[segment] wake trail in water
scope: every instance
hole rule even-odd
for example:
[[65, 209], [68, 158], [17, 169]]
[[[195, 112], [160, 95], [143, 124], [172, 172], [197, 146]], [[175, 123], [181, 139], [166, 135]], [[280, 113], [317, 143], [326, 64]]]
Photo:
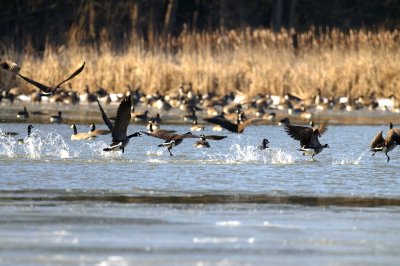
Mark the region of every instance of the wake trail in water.
[[355, 158], [353, 157], [355, 156], [341, 158], [339, 159], [333, 159], [332, 164], [335, 165], [358, 165], [361, 161], [367, 151], [363, 151], [360, 155]]
[[296, 161], [292, 154], [282, 150], [278, 148], [271, 148], [264, 150], [260, 150], [255, 146], [242, 146], [239, 144], [234, 144], [229, 147], [229, 152], [226, 154], [213, 154], [205, 153], [209, 161], [219, 162], [222, 164], [231, 164], [252, 163], [275, 164], [292, 164]]

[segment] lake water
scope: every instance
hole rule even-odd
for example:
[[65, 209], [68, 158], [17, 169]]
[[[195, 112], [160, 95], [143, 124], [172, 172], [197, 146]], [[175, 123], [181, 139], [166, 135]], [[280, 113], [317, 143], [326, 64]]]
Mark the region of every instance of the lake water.
[[[111, 142], [111, 136], [101, 136], [94, 141], [71, 141], [70, 125], [34, 124], [32, 137], [20, 146], [15, 139], [26, 136], [26, 124], [0, 123], [1, 131], [16, 131], [20, 133], [17, 137], [0, 137], [0, 265], [267, 265], [291, 265], [296, 264], [319, 265], [398, 265], [400, 258], [400, 174], [400, 154], [397, 148], [389, 154], [392, 160], [387, 164], [385, 154], [370, 155], [369, 144], [377, 132], [388, 128], [386, 120], [382, 126], [330, 126], [320, 143], [328, 143], [330, 147], [315, 157], [316, 162], [298, 152], [299, 143], [289, 138], [281, 127], [264, 125], [248, 127], [242, 136], [225, 132], [215, 133], [207, 126], [204, 134], [223, 134], [229, 137], [221, 141], [210, 141], [211, 149], [193, 149], [194, 139], [186, 139], [169, 154], [166, 149], [156, 147], [163, 141], [146, 136], [133, 138], [124, 153], [106, 153], [101, 150]], [[191, 125], [165, 125], [163, 129], [174, 129], [181, 133], [187, 132]], [[264, 151], [256, 149], [264, 137], [269, 139], [271, 148]], [[130, 125], [128, 131], [132, 133], [146, 128], [142, 125]], [[78, 125], [78, 132], [88, 131], [87, 125]]]

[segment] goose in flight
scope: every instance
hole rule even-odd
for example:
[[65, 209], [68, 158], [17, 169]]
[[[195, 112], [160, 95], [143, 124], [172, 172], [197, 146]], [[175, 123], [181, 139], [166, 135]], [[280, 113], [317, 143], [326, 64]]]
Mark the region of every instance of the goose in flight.
[[142, 133], [146, 134], [146, 135], [161, 139], [163, 139], [165, 142], [157, 146], [160, 147], [167, 147], [168, 151], [170, 154], [170, 156], [173, 156], [171, 149], [175, 146], [177, 146], [182, 143], [182, 141], [186, 138], [199, 138], [199, 136], [194, 135], [190, 132], [183, 134], [170, 133], [170, 132], [163, 130], [161, 130], [156, 132], [150, 133], [142, 131]]
[[244, 132], [244, 129], [248, 126], [257, 122], [262, 121], [261, 119], [255, 118], [248, 119], [244, 121], [241, 119], [242, 117], [240, 110], [238, 110], [237, 115], [236, 123], [234, 123], [223, 117], [219, 116], [214, 117], [210, 118], [204, 118], [203, 120], [207, 122], [219, 125], [223, 128], [224, 128], [231, 132], [239, 134]]
[[8, 60], [1, 63], [0, 62], [0, 66], [4, 69], [13, 73], [17, 75], [23, 79], [27, 82], [30, 83], [40, 89], [43, 93], [40, 93], [41, 96], [51, 96], [55, 94], [60, 87], [61, 85], [70, 80], [76, 76], [81, 73], [84, 68], [85, 64], [85, 62], [83, 63], [81, 67], [80, 67], [66, 79], [54, 86], [47, 86], [40, 83], [21, 74], [20, 73], [21, 68], [15, 63], [11, 61]]
[[[284, 127], [289, 136], [296, 140], [300, 141], [300, 147], [299, 151], [303, 151], [303, 155], [311, 155], [313, 159], [315, 155], [320, 153], [324, 148], [329, 148], [328, 144], [321, 145], [318, 138], [327, 131], [327, 120], [317, 127], [313, 127], [299, 126], [289, 124], [285, 124]], [[313, 125], [313, 123], [310, 124]]]
[[129, 135], [127, 135], [127, 130], [131, 117], [131, 97], [128, 96], [123, 99], [118, 108], [115, 123], [113, 124], [103, 109], [101, 105], [97, 99], [97, 103], [102, 114], [102, 117], [105, 123], [112, 132], [112, 142], [109, 147], [103, 149], [103, 151], [111, 151], [122, 150], [123, 153], [125, 148], [128, 144], [131, 137], [137, 137], [141, 135], [139, 132]]
[[390, 121], [389, 126], [389, 130], [388, 130], [386, 138], [383, 138], [383, 131], [378, 132], [378, 133], [374, 138], [371, 143], [370, 148], [371, 146], [372, 156], [374, 156], [376, 152], [384, 152], [387, 157], [387, 162], [391, 161], [390, 160], [390, 158], [387, 153], [394, 149], [397, 145], [400, 145], [400, 137], [399, 133], [400, 133], [398, 129], [393, 129], [393, 125]]
[[197, 141], [193, 146], [197, 148], [210, 148], [210, 145], [207, 139], [212, 140], [221, 140], [227, 137], [228, 136], [210, 135], [206, 135], [202, 134], [198, 137], [201, 139]]

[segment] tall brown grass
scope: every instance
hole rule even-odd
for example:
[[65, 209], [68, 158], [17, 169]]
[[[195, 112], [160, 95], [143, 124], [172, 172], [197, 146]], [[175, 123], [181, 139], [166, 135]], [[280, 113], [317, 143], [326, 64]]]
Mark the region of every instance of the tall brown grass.
[[[87, 83], [93, 91], [101, 87], [111, 92], [125, 92], [127, 84], [133, 87], [140, 85], [143, 91], [150, 93], [155, 91], [166, 92], [176, 89], [183, 82], [192, 82], [194, 88], [202, 92], [209, 91], [220, 93], [231, 91], [239, 91], [251, 96], [258, 93], [281, 94], [288, 92], [304, 97], [315, 92], [315, 88], [321, 88], [324, 96], [339, 95], [366, 95], [374, 91], [381, 96], [400, 95], [398, 88], [400, 83], [400, 36], [398, 31], [383, 31], [371, 32], [366, 30], [352, 31], [345, 33], [338, 30], [318, 31], [314, 29], [298, 34], [298, 49], [293, 48], [291, 34], [287, 31], [275, 33], [265, 29], [245, 29], [208, 33], [196, 33], [184, 32], [178, 37], [154, 37], [151, 42], [146, 42], [141, 38], [136, 36], [124, 44], [124, 48], [116, 51], [104, 32], [102, 39], [97, 45], [87, 46], [79, 45], [76, 35], [72, 34], [68, 43], [58, 48], [48, 44], [42, 53], [32, 50], [28, 45], [23, 53], [7, 48], [2, 59], [12, 59], [21, 65], [23, 73], [47, 84], [53, 84], [67, 76], [85, 60], [86, 69], [70, 83], [73, 90], [82, 91]], [[2, 70], [0, 84], [4, 88], [16, 86], [31, 91], [36, 89]]]

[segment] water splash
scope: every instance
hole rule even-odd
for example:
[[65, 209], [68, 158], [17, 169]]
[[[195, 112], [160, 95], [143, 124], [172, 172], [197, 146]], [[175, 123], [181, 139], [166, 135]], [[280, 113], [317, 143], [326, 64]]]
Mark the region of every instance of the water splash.
[[348, 157], [337, 159], [333, 159], [332, 164], [335, 165], [358, 165], [363, 157], [365, 155], [366, 151], [363, 151], [359, 156], [355, 158], [352, 156], [353, 157]]
[[24, 151], [28, 158], [35, 159], [39, 159], [45, 156], [57, 157], [63, 159], [75, 157], [78, 155], [72, 155], [72, 152], [70, 152], [70, 148], [64, 140], [62, 136], [55, 132], [44, 132], [37, 130], [32, 132], [30, 137], [25, 138], [22, 147]]
[[280, 149], [275, 148], [271, 148], [264, 150], [260, 150], [255, 146], [242, 146], [239, 144], [234, 144], [229, 147], [229, 154], [213, 154], [203, 153], [210, 158], [208, 160], [229, 164], [253, 163], [276, 164], [294, 164], [295, 160], [293, 155]]
[[0, 131], [0, 155], [6, 155], [6, 156], [11, 158], [16, 156], [16, 151], [15, 153], [16, 147], [16, 141], [11, 136], [7, 136], [1, 135], [1, 129]]

